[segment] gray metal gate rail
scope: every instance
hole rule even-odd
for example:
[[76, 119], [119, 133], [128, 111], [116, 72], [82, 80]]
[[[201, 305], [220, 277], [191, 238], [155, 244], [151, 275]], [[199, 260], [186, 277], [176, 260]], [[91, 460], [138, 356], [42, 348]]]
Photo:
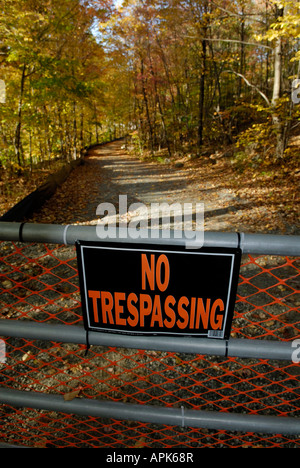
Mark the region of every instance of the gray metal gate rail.
[[[103, 401], [81, 398], [76, 398], [72, 401], [65, 401], [61, 395], [52, 395], [2, 388], [0, 388], [0, 403], [20, 407], [52, 410], [60, 412], [101, 417], [190, 427], [275, 434], [283, 434], [296, 435], [300, 434], [300, 418], [284, 417], [227, 413], [211, 411], [202, 411], [180, 408], [164, 408], [159, 406]], [[292, 361], [292, 356], [295, 349], [291, 341], [281, 341], [232, 338], [226, 342], [212, 339], [165, 337], [142, 337], [90, 332], [89, 341], [91, 345], [150, 350], [168, 351], [203, 355], [275, 360]], [[78, 240], [98, 241], [96, 226], [65, 226], [12, 223], [2, 222], [0, 226], [0, 241], [41, 243], [73, 245]], [[241, 247], [243, 254], [300, 257], [300, 236], [288, 236], [224, 233], [208, 233], [204, 237], [204, 247]], [[82, 326], [47, 324], [6, 319], [0, 319], [0, 336], [68, 343], [85, 344], [87, 334]], [[169, 244], [185, 244], [185, 239], [171, 233]], [[145, 243], [165, 244], [167, 240], [162, 238], [154, 240], [149, 236], [149, 240], [143, 239]], [[130, 237], [126, 239], [115, 239], [119, 242], [135, 242]]]

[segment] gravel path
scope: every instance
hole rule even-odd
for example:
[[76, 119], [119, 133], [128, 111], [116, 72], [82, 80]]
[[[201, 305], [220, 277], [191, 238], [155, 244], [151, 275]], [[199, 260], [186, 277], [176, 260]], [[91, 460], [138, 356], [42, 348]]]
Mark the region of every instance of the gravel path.
[[239, 217], [248, 202], [240, 199], [238, 195], [222, 181], [220, 169], [215, 168], [215, 180], [205, 177], [201, 174], [205, 172], [205, 166], [197, 170], [199, 177], [195, 178], [195, 166], [187, 163], [182, 167], [176, 167], [170, 164], [163, 164], [142, 161], [128, 154], [124, 147], [124, 141], [118, 141], [92, 149], [86, 159], [85, 164], [75, 169], [66, 181], [40, 211], [26, 221], [35, 222], [74, 224], [96, 224], [98, 220], [96, 213], [97, 206], [101, 203], [112, 203], [118, 212], [120, 195], [127, 195], [128, 208], [133, 203], [142, 203], [149, 207], [151, 203], [194, 203], [205, 203], [205, 230], [235, 230], [238, 224], [243, 228], [251, 229], [251, 222], [248, 226], [240, 225]]
[[97, 206], [101, 203], [111, 203], [119, 213], [119, 195], [127, 195], [128, 209], [132, 203], [142, 203], [149, 207], [151, 203], [181, 203], [193, 203], [193, 208], [198, 203], [204, 203], [205, 224], [205, 231], [222, 231], [266, 233], [300, 234], [300, 226], [296, 216], [292, 216], [291, 207], [297, 211], [297, 194], [293, 193], [295, 181], [292, 175], [279, 183], [272, 180], [262, 173], [262, 176], [240, 174], [234, 169], [226, 158], [193, 160], [187, 157], [180, 161], [166, 161], [166, 163], [143, 161], [128, 153], [125, 148], [125, 141], [121, 140], [93, 148], [85, 159], [85, 163], [74, 170], [65, 182], [45, 205], [27, 221], [32, 222], [59, 224], [97, 224], [99, 218], [96, 214]]

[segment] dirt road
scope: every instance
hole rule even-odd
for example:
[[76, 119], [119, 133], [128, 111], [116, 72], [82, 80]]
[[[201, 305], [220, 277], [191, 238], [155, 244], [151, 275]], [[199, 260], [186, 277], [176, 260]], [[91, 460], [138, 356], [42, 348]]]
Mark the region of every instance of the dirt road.
[[142, 203], [148, 206], [152, 203], [204, 203], [205, 211], [205, 230], [231, 230], [235, 231], [241, 228], [250, 229], [252, 224], [248, 226], [241, 224], [241, 215], [250, 203], [240, 198], [228, 184], [228, 180], [222, 180], [222, 167], [214, 166], [214, 177], [211, 176], [211, 171], [207, 174], [208, 163], [196, 166], [187, 161], [180, 168], [170, 164], [160, 164], [156, 162], [142, 161], [132, 156], [125, 150], [123, 141], [119, 141], [96, 147], [90, 151], [83, 165], [75, 169], [64, 184], [59, 188], [54, 196], [45, 204], [43, 208], [27, 221], [45, 223], [96, 224], [98, 220], [96, 213], [97, 206], [101, 203], [110, 203], [114, 205], [118, 213], [119, 195], [127, 195], [128, 208], [133, 203]]

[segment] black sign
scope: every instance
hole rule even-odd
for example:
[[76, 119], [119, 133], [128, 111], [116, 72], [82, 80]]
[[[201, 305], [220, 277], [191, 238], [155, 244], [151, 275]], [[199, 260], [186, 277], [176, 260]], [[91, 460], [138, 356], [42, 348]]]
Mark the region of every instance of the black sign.
[[93, 243], [79, 241], [77, 245], [77, 251], [84, 323], [86, 330], [105, 332], [150, 335], [196, 336], [214, 338], [228, 339], [233, 315], [241, 255], [240, 249], [203, 248], [198, 250], [193, 249], [189, 250], [183, 247], [150, 245]]

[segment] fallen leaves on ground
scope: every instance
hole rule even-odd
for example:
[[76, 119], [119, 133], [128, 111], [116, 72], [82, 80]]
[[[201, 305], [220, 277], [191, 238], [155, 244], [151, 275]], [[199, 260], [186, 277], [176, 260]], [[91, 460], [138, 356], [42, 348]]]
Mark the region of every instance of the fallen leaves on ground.
[[225, 188], [229, 190], [235, 195], [236, 201], [235, 224], [231, 227], [235, 230], [243, 228], [250, 232], [267, 232], [272, 231], [284, 234], [284, 233], [295, 234], [300, 232], [299, 217], [300, 210], [299, 205], [300, 172], [295, 159], [294, 164], [290, 164], [288, 169], [277, 164], [266, 170], [263, 165], [259, 168], [252, 169], [248, 168], [241, 172], [236, 169], [231, 160], [221, 159], [215, 164], [211, 164], [200, 160], [191, 163], [194, 173], [191, 177], [199, 182], [199, 188], [204, 181], [208, 181], [215, 190], [211, 194], [211, 199], [221, 190]]
[[[150, 162], [145, 164], [150, 176], [155, 171], [154, 183], [148, 184], [152, 192], [157, 190], [158, 202], [172, 202], [172, 193], [167, 190], [160, 192], [164, 184], [170, 188], [170, 171], [175, 171], [177, 187], [176, 201], [183, 202], [187, 192], [192, 199], [209, 205], [211, 215], [206, 230], [225, 230], [251, 232], [270, 232], [294, 234], [300, 232], [299, 219], [299, 193], [300, 173], [296, 159], [271, 165], [268, 160], [259, 167], [240, 170], [233, 163], [232, 158], [221, 158], [214, 160], [206, 157], [194, 160], [186, 159], [183, 166], [178, 169], [172, 164], [166, 165]], [[118, 182], [122, 188], [122, 178], [126, 181], [130, 180], [132, 194], [138, 199], [141, 180], [135, 170], [139, 165], [140, 161], [122, 150], [122, 142], [92, 149], [83, 165], [74, 169], [71, 174], [51, 199], [46, 202], [42, 209], [26, 221], [30, 222], [56, 224], [80, 224], [89, 223], [96, 218], [96, 208], [102, 201], [115, 203], [111, 196], [119, 196], [119, 193], [114, 193], [114, 183]], [[99, 160], [105, 154], [113, 154], [117, 163], [119, 157], [128, 157], [128, 168], [114, 179], [115, 169], [110, 167], [109, 174], [102, 169]], [[182, 189], [177, 180], [182, 180]], [[158, 167], [161, 172], [157, 178]], [[217, 218], [213, 213], [219, 211]]]
[[30, 218], [30, 222], [53, 224], [66, 224], [64, 223], [74, 224], [86, 221], [90, 211], [91, 204], [97, 204], [100, 190], [101, 172], [95, 160], [95, 156], [91, 155], [86, 159], [84, 164], [75, 168], [65, 182], [59, 187], [54, 195], [44, 205], [41, 210], [37, 212]]
[[19, 202], [46, 182], [47, 178], [52, 174], [60, 170], [66, 163], [60, 160], [54, 160], [50, 163], [46, 161], [42, 167], [37, 167], [30, 171], [25, 171], [21, 174], [17, 175], [8, 171], [0, 171], [0, 216], [3, 215]]

